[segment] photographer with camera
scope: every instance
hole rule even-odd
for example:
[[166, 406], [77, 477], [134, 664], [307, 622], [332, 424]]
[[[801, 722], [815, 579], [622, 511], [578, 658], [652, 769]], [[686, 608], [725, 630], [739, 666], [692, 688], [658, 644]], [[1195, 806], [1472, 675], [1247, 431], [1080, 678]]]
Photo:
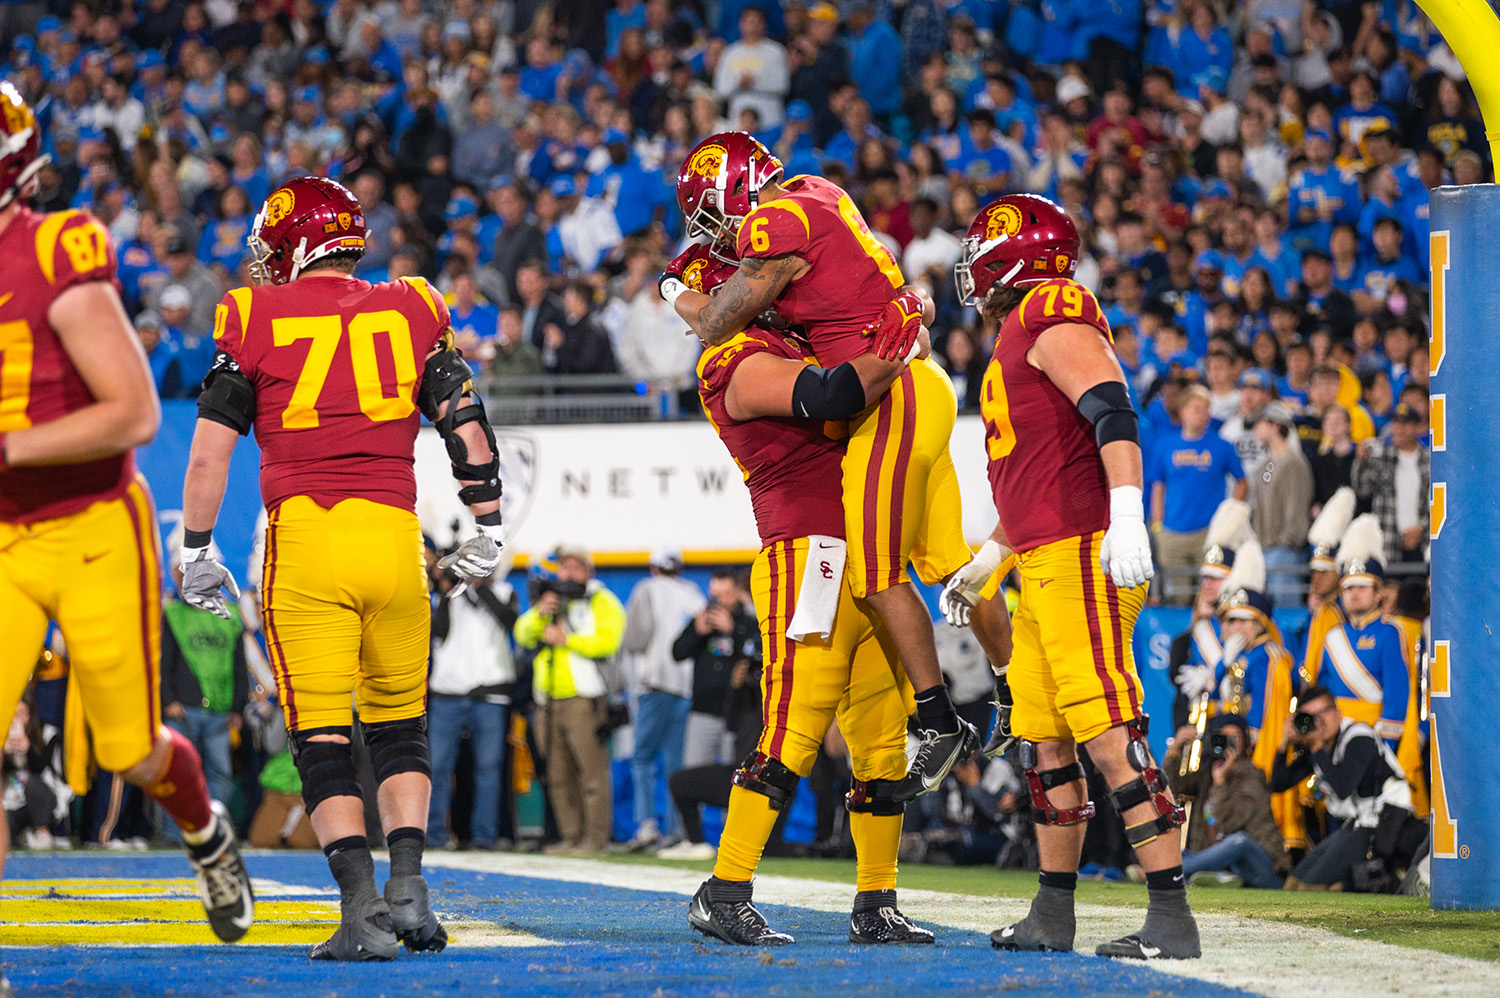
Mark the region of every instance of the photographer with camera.
[[609, 737], [623, 722], [619, 700], [624, 688], [614, 658], [620, 651], [627, 624], [622, 602], [594, 577], [593, 557], [582, 548], [562, 546], [533, 565], [529, 580], [531, 607], [517, 620], [513, 634], [520, 647], [537, 650], [533, 662], [533, 692], [538, 708], [535, 724], [546, 765], [545, 783], [561, 839], [546, 851], [601, 853], [610, 841], [612, 798]]
[[1288, 890], [1327, 890], [1339, 884], [1342, 889], [1364, 892], [1384, 892], [1390, 888], [1394, 871], [1407, 865], [1427, 834], [1426, 825], [1414, 815], [1410, 788], [1394, 753], [1369, 725], [1345, 718], [1334, 695], [1325, 686], [1315, 685], [1303, 690], [1298, 708], [1286, 721], [1270, 787], [1274, 793], [1288, 790], [1313, 774], [1331, 817], [1341, 820], [1340, 827], [1315, 847], [1292, 872], [1285, 885]]
[[[474, 849], [493, 849], [499, 839], [503, 794], [503, 763], [512, 690], [517, 675], [509, 635], [518, 618], [518, 595], [505, 579], [511, 562], [506, 556], [493, 574], [458, 587], [465, 580], [440, 566], [440, 556], [456, 551], [457, 541], [451, 551], [430, 554], [428, 572], [435, 598], [431, 626], [432, 648], [428, 681], [428, 734], [431, 754], [432, 786], [426, 832], [428, 845], [444, 849], [453, 844], [449, 811], [453, 793], [452, 779], [464, 731], [469, 733], [473, 755], [473, 787], [470, 834]], [[454, 523], [454, 538], [461, 536], [458, 522]]]
[[[733, 727], [727, 721], [732, 677], [742, 662], [758, 672], [761, 666], [761, 635], [742, 573], [726, 569], [716, 570], [709, 581], [709, 602], [675, 637], [671, 654], [692, 661], [692, 703], [683, 755], [683, 766], [690, 768], [718, 763], [723, 752], [724, 734]], [[740, 760], [745, 753], [739, 752], [731, 757]]]
[[1245, 718], [1237, 714], [1221, 714], [1211, 719], [1202, 738], [1202, 764], [1197, 770], [1186, 770], [1181, 763], [1182, 755], [1197, 739], [1196, 728], [1187, 725], [1179, 729], [1164, 763], [1174, 795], [1195, 801], [1183, 863], [1184, 876], [1193, 884], [1201, 886], [1243, 885], [1251, 888], [1278, 889], [1291, 866], [1281, 833], [1272, 812], [1271, 799], [1265, 776], [1253, 761], [1250, 728]]

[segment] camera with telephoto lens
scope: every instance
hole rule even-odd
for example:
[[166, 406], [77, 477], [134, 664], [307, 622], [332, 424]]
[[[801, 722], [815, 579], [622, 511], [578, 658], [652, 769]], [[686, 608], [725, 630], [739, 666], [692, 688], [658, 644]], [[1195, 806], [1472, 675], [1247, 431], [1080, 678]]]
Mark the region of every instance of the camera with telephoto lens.
[[533, 576], [528, 582], [530, 600], [534, 604], [546, 593], [556, 593], [562, 603], [585, 598], [588, 583], [583, 582], [567, 581], [553, 577], [541, 577]]
[[1209, 758], [1214, 761], [1220, 761], [1226, 758], [1231, 748], [1231, 741], [1227, 734], [1221, 731], [1212, 733], [1208, 738], [1207, 745]]
[[1310, 734], [1317, 728], [1317, 720], [1314, 715], [1306, 711], [1299, 710], [1293, 714], [1293, 725], [1295, 729], [1299, 734], [1306, 735]]

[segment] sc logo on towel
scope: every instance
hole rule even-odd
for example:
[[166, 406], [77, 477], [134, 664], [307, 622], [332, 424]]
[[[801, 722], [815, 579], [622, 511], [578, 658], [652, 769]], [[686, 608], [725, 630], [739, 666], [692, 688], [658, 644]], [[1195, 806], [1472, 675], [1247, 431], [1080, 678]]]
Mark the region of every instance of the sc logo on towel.
[[822, 576], [825, 580], [830, 580], [834, 578], [834, 573], [829, 561], [825, 560], [820, 562], [820, 568]]

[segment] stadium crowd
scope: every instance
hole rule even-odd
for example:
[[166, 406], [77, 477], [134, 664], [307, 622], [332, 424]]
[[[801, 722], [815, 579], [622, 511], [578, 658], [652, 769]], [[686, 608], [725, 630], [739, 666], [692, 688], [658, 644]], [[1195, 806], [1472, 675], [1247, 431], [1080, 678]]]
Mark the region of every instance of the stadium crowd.
[[[446, 295], [461, 347], [494, 395], [528, 392], [540, 378], [603, 373], [675, 389], [691, 386], [697, 346], [655, 285], [685, 235], [672, 187], [685, 151], [724, 127], [753, 132], [795, 173], [819, 173], [845, 186], [911, 281], [928, 286], [939, 309], [932, 340], [965, 409], [974, 411], [995, 331], [953, 293], [961, 236], [984, 203], [1003, 192], [1039, 192], [1065, 205], [1085, 239], [1078, 276], [1103, 302], [1139, 413], [1164, 600], [1188, 603], [1210, 519], [1226, 493], [1249, 499], [1277, 606], [1299, 605], [1311, 518], [1346, 484], [1381, 523], [1387, 563], [1421, 575], [1427, 536], [1427, 206], [1430, 187], [1487, 182], [1493, 170], [1475, 102], [1452, 52], [1411, 0], [841, 0], [510, 0], [8, 1], [0, 5], [2, 71], [36, 108], [53, 162], [40, 173], [39, 208], [86, 207], [107, 225], [118, 249], [120, 283], [163, 397], [192, 397], [212, 359], [214, 306], [227, 288], [248, 283], [245, 237], [262, 200], [287, 177], [313, 173], [345, 182], [364, 206], [371, 236], [357, 275], [372, 280], [424, 274]], [[743, 587], [726, 574], [704, 596], [663, 562], [634, 614], [595, 582], [586, 551], [571, 554], [599, 642], [562, 653], [534, 600], [500, 580], [436, 610], [432, 679], [434, 771], [474, 773], [453, 796], [436, 780], [431, 839], [488, 845], [521, 835], [512, 801], [526, 774], [545, 770], [562, 843], [600, 849], [608, 839], [608, 755], [595, 735], [620, 724], [611, 699], [634, 692], [634, 846], [703, 835], [693, 801], [717, 799], [701, 769], [733, 763], [738, 720], [757, 718]], [[234, 741], [245, 821], [267, 806], [260, 844], [306, 841], [295, 772], [252, 666], [247, 682], [243, 655], [212, 665], [213, 690], [194, 662], [178, 663], [165, 716], [204, 745], [212, 782]], [[951, 793], [927, 801], [911, 855], [1014, 857], [1025, 818], [1009, 763], [960, 767]], [[40, 690], [7, 742], [8, 770], [38, 785], [5, 800], [41, 841], [66, 802], [56, 744], [63, 721]], [[537, 768], [515, 723], [528, 672], [547, 712]], [[105, 791], [99, 819], [119, 838], [124, 794]], [[615, 662], [622, 646], [637, 669], [627, 677], [584, 662]], [[678, 804], [655, 807], [658, 778], [666, 778]]]

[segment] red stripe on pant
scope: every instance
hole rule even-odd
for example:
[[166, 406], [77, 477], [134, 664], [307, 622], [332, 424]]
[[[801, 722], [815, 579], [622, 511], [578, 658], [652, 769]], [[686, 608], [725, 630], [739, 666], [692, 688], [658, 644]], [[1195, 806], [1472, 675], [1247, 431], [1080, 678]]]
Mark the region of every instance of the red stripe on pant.
[[274, 612], [271, 607], [274, 595], [279, 542], [278, 531], [280, 506], [269, 515], [265, 557], [265, 573], [263, 615], [274, 672], [280, 680], [278, 684], [285, 701], [282, 705], [286, 712], [289, 730], [296, 730], [297, 716], [295, 697], [276, 626]]
[[1129, 703], [1134, 717], [1140, 717], [1142, 712], [1136, 686], [1127, 673], [1125, 663], [1125, 635], [1120, 611], [1119, 590], [1110, 577], [1104, 576], [1104, 583], [1114, 642], [1114, 668], [1126, 685]]
[[892, 481], [890, 518], [891, 522], [889, 541], [891, 557], [889, 568], [887, 588], [897, 586], [904, 563], [903, 552], [903, 535], [904, 503], [908, 469], [913, 447], [915, 419], [915, 401], [913, 397], [913, 379], [909, 367], [901, 374], [900, 383], [902, 394], [902, 422]]
[[880, 591], [878, 540], [877, 536], [880, 482], [880, 473], [886, 448], [893, 404], [891, 396], [888, 392], [881, 402], [878, 411], [876, 433], [866, 474], [862, 539], [865, 557], [865, 596]]
[[1095, 592], [1095, 587], [1098, 568], [1093, 557], [1091, 535], [1085, 535], [1080, 540], [1080, 563], [1085, 611], [1090, 633], [1091, 647], [1096, 672], [1102, 684], [1112, 726], [1118, 725], [1124, 721], [1116, 702], [1116, 688], [1103, 653], [1101, 628], [1098, 616], [1098, 602]]
[[796, 644], [786, 635], [795, 607], [796, 581], [795, 577], [796, 565], [794, 541], [782, 541], [786, 558], [783, 568], [782, 591], [783, 604], [779, 634], [784, 647], [780, 669], [780, 687], [778, 699], [776, 723], [769, 754], [774, 758], [780, 759], [789, 718]]
[[154, 745], [158, 726], [158, 695], [150, 680], [151, 670], [156, 666], [150, 640], [152, 623], [159, 618], [160, 608], [161, 579], [158, 571], [152, 570], [155, 560], [148, 546], [153, 542], [141, 525], [154, 520], [146, 520], [142, 514], [150, 507], [140, 494], [137, 486], [130, 486], [123, 495], [131, 524], [137, 551], [142, 660], [147, 673], [147, 717], [150, 744]]

